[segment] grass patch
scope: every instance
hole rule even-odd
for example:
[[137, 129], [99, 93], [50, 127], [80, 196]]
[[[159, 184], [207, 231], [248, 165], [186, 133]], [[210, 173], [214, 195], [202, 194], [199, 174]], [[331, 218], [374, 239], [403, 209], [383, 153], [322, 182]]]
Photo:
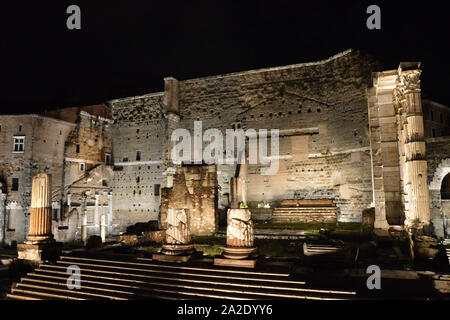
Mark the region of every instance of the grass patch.
[[331, 230], [335, 228], [336, 228], [336, 224], [332, 223], [307, 223], [294, 222], [290, 223], [255, 223], [255, 226], [254, 224], [255, 229], [274, 229], [297, 230], [303, 230], [310, 231], [324, 229]]
[[194, 244], [214, 245], [219, 245], [223, 246], [226, 244], [226, 240], [224, 237], [208, 236], [192, 236], [191, 242]]
[[6, 247], [4, 248], [0, 248], [0, 257], [1, 255], [8, 256], [17, 256], [17, 249], [15, 248], [10, 247]]
[[215, 244], [214, 245], [196, 244], [194, 246], [197, 251], [199, 251], [203, 252], [203, 255], [206, 256], [212, 257], [221, 255], [223, 251], [223, 246]]
[[78, 240], [71, 242], [63, 243], [63, 250], [69, 250], [76, 249], [84, 247], [84, 245], [83, 241], [79, 240]]
[[258, 248], [258, 254], [261, 255], [280, 260], [298, 260], [300, 257], [300, 246], [302, 243], [302, 241], [285, 240], [276, 240], [256, 239], [255, 244]]
[[158, 249], [160, 249], [154, 246], [145, 246], [147, 247], [143, 247], [142, 250], [146, 252], [151, 254], [154, 253], [158, 252]]

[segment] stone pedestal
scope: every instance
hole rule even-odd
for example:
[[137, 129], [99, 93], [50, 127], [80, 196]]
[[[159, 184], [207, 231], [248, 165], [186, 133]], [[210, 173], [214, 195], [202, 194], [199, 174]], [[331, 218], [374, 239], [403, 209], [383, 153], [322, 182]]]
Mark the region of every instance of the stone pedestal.
[[229, 209], [227, 217], [227, 240], [226, 245], [224, 248], [223, 257], [214, 258], [214, 265], [239, 267], [254, 268], [256, 264], [256, 253], [257, 249], [254, 245], [254, 234], [253, 223], [251, 219], [251, 212], [247, 209]]
[[17, 245], [18, 255], [18, 259], [26, 260], [28, 262], [32, 264], [37, 265], [43, 261], [56, 261], [59, 257], [60, 253], [62, 249], [62, 243], [56, 242], [51, 243], [35, 244], [29, 244], [25, 243]]
[[190, 243], [191, 239], [190, 232], [190, 221], [189, 210], [185, 209], [168, 209], [167, 220], [168, 227], [166, 231], [166, 241], [162, 248], [161, 253], [156, 253], [151, 256], [155, 260], [169, 262], [186, 262], [190, 260], [192, 255], [195, 251], [194, 246]]
[[30, 230], [28, 235], [24, 244], [18, 244], [18, 258], [28, 261], [34, 264], [38, 264], [43, 261], [57, 259], [58, 253], [62, 245], [56, 243], [51, 232], [52, 217], [51, 194], [51, 176], [43, 173], [37, 175], [33, 178], [32, 185], [31, 210], [30, 217]]

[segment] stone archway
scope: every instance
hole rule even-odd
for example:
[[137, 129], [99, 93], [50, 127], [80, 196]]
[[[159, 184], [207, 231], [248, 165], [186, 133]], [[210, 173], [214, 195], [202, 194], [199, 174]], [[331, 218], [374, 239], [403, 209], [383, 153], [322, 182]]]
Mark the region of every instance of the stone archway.
[[436, 169], [429, 184], [430, 198], [430, 205], [431, 221], [433, 225], [434, 232], [437, 236], [441, 238], [448, 237], [450, 234], [450, 216], [446, 216], [443, 207], [446, 207], [447, 204], [442, 203], [441, 193], [441, 189], [442, 183], [445, 177], [450, 174], [450, 157], [442, 160]]

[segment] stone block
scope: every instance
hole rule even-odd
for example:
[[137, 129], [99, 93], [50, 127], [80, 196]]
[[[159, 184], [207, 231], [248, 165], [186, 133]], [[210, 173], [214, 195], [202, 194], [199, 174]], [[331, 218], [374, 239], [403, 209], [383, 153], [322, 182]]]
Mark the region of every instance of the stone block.
[[62, 243], [55, 242], [50, 244], [17, 244], [18, 255], [18, 259], [24, 260], [36, 264], [38, 264], [44, 261], [55, 261], [58, 259], [62, 249]]
[[257, 260], [255, 258], [239, 259], [241, 260], [236, 259], [232, 259], [224, 258], [218, 257], [220, 258], [214, 258], [214, 265], [217, 266], [235, 267], [242, 268], [251, 268], [251, 269], [255, 268]]

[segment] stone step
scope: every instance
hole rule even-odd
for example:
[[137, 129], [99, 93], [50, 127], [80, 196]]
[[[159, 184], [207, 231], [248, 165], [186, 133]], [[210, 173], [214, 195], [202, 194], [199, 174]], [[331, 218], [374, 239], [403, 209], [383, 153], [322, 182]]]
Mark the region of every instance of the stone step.
[[330, 245], [322, 244], [310, 244], [305, 242], [303, 245], [303, 251], [304, 255], [308, 256], [321, 255], [329, 255], [344, 254], [343, 248]]
[[310, 211], [300, 212], [290, 211], [286, 211], [284, 212], [274, 212], [272, 216], [276, 216], [291, 215], [335, 215], [335, 212], [326, 212]]
[[[84, 276], [88, 277], [102, 277], [109, 280], [126, 281], [131, 280], [135, 282], [144, 283], [150, 281], [175, 281], [187, 283], [198, 283], [212, 285], [221, 285], [225, 284], [229, 286], [255, 288], [265, 288], [269, 289], [274, 288], [282, 288], [289, 290], [305, 284], [304, 282], [298, 281], [287, 282], [265, 281], [259, 281], [256, 279], [249, 280], [244, 278], [231, 280], [229, 279], [202, 277], [195, 275], [188, 275], [166, 274], [157, 273], [151, 274], [139, 274], [135, 273], [111, 271], [106, 269], [100, 270], [95, 270], [83, 268], [79, 268]], [[46, 275], [59, 274], [66, 274], [66, 268], [49, 268], [45, 269], [41, 268], [37, 270], [42, 274]]]
[[272, 215], [291, 214], [314, 214], [312, 213], [319, 214], [332, 214], [336, 213], [336, 210], [274, 210], [272, 214]]
[[[117, 293], [106, 293], [95, 290], [86, 289], [84, 290], [72, 290], [67, 288], [67, 284], [61, 285], [51, 285], [43, 283], [30, 281], [29, 279], [24, 278], [23, 282], [17, 284], [17, 289], [22, 289], [30, 291], [34, 293], [43, 295], [53, 299], [52, 297], [55, 296], [55, 299], [82, 300], [128, 300], [122, 297]], [[17, 293], [17, 290], [12, 290], [12, 293]]]
[[295, 207], [278, 207], [274, 208], [274, 211], [285, 210], [337, 210], [337, 207], [319, 207], [309, 206], [301, 207], [297, 207], [293, 206]]
[[7, 294], [6, 299], [13, 300], [43, 300], [48, 299], [57, 300], [68, 299], [64, 296], [59, 295], [41, 292], [34, 290], [30, 290], [18, 288], [11, 289], [11, 293]]
[[316, 213], [312, 214], [289, 214], [272, 216], [272, 220], [278, 220], [299, 219], [304, 220], [319, 219], [319, 220], [323, 219], [327, 219], [336, 218], [336, 214], [319, 214]]
[[[294, 279], [287, 273], [274, 273], [251, 270], [240, 270], [218, 267], [164, 264], [144, 258], [129, 260], [117, 260], [75, 256], [64, 256], [55, 264], [43, 264], [23, 278], [10, 293], [7, 299], [99, 299], [116, 300], [139, 299], [244, 299], [277, 299], [284, 298], [291, 299], [338, 300], [355, 298], [356, 292], [317, 287], [309, 287], [305, 282]], [[67, 287], [67, 281], [71, 275], [66, 272], [69, 265], [77, 265], [81, 272], [81, 290], [72, 290]]]
[[334, 218], [337, 216], [334, 214], [321, 214], [314, 213], [310, 214], [288, 214], [276, 215], [272, 216], [272, 220], [275, 219], [310, 219], [314, 218], [317, 219], [330, 218]]
[[335, 211], [338, 209], [335, 207], [320, 208], [308, 207], [286, 207], [282, 208], [274, 208], [274, 212], [293, 211], [300, 211], [298, 212], [305, 211], [319, 211], [330, 212]]
[[[183, 276], [194, 276], [207, 278], [224, 279], [228, 281], [239, 280], [237, 281], [248, 280], [283, 283], [289, 280], [290, 274], [286, 273], [275, 274], [275, 273], [260, 272], [246, 269], [241, 270], [207, 267], [209, 268], [202, 268], [187, 266], [181, 266], [156, 262], [152, 260], [143, 260], [139, 259], [140, 262], [124, 262], [109, 260], [88, 259], [84, 258], [61, 257], [61, 260], [57, 262], [57, 265], [68, 266], [73, 264], [86, 267], [96, 267], [104, 269], [110, 269], [116, 272], [121, 272], [137, 274], [164, 274], [172, 276], [175, 274]], [[46, 264], [40, 267], [54, 267]], [[304, 284], [304, 282], [296, 282], [296, 284]]]
[[[107, 282], [126, 287], [132, 284], [138, 284], [143, 285], [148, 284], [161, 285], [170, 284], [182, 286], [194, 284], [200, 286], [212, 286], [236, 289], [254, 290], [269, 290], [277, 292], [285, 291], [286, 292], [310, 292], [326, 294], [334, 294], [339, 292], [333, 290], [307, 288], [301, 281], [300, 284], [290, 283], [283, 284], [277, 283], [263, 283], [243, 281], [238, 282], [220, 281], [215, 280], [213, 281], [202, 279], [197, 279], [193, 277], [160, 277], [156, 276], [150, 277], [142, 277], [126, 274], [121, 275], [115, 274], [109, 274], [105, 273], [100, 275], [88, 270], [81, 269], [83, 280], [106, 283]], [[59, 279], [61, 278], [68, 279], [68, 274], [63, 271], [48, 271], [38, 270], [38, 273], [29, 273], [29, 277], [55, 278]], [[346, 294], [346, 291], [342, 291], [341, 294]]]
[[[162, 298], [159, 296], [155, 296], [154, 292], [164, 292], [183, 293], [207, 298], [246, 299], [280, 298], [303, 299], [323, 299], [329, 294], [334, 294], [334, 298], [344, 299], [346, 293], [335, 291], [321, 291], [307, 290], [300, 292], [277, 290], [277, 292], [273, 292], [269, 290], [257, 289], [242, 289], [230, 288], [225, 285], [217, 286], [195, 284], [189, 285], [185, 284], [181, 285], [177, 284], [173, 281], [161, 282], [147, 282], [143, 285], [122, 284], [112, 280], [99, 279], [95, 280], [87, 280], [82, 277], [81, 289], [90, 292], [100, 291], [116, 298], [128, 298], [132, 299], [153, 298]], [[66, 283], [68, 276], [56, 277], [43, 277], [40, 275], [30, 275], [23, 279], [23, 284], [34, 284], [38, 283], [47, 287], [56, 288], [66, 288]], [[77, 289], [76, 292], [82, 292]]]

